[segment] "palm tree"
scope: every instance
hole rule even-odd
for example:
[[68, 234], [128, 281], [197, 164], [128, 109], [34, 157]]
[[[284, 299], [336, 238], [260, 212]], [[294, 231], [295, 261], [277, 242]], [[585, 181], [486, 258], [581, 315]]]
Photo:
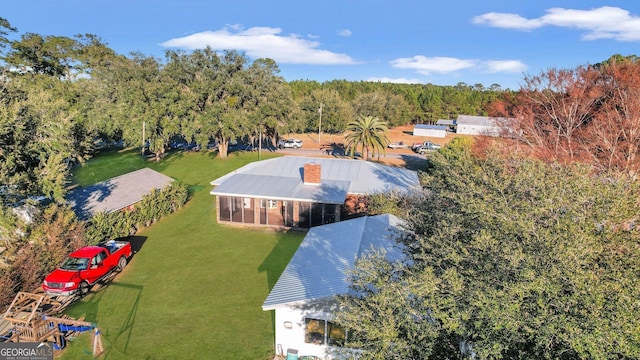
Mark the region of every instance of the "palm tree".
[[351, 132], [344, 137], [347, 142], [347, 147], [349, 154], [353, 157], [356, 151], [360, 146], [362, 149], [362, 156], [364, 160], [368, 160], [369, 151], [380, 152], [386, 153], [385, 150], [389, 142], [387, 135], [388, 128], [386, 122], [382, 121], [377, 117], [367, 116], [360, 116], [347, 124], [347, 130]]

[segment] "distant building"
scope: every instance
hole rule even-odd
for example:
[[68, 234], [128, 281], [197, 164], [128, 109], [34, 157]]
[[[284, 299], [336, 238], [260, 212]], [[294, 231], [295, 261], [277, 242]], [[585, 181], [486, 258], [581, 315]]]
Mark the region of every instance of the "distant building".
[[494, 136], [500, 136], [503, 130], [502, 125], [512, 120], [508, 118], [479, 116], [459, 115], [455, 122], [457, 134]]
[[439, 119], [436, 121], [436, 125], [442, 126], [446, 126], [449, 132], [455, 132], [455, 120], [451, 119]]
[[436, 125], [418, 124], [414, 126], [413, 133], [414, 136], [435, 137], [441, 138], [445, 138], [447, 131], [449, 128], [448, 126]]

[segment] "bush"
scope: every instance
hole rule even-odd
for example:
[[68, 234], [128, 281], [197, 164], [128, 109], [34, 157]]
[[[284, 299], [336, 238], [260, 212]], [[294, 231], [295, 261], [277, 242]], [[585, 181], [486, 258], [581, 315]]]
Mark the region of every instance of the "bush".
[[185, 204], [188, 198], [188, 191], [186, 185], [175, 182], [170, 185], [162, 189], [156, 190], [146, 196], [139, 202], [132, 207], [120, 211], [109, 213], [100, 213], [93, 216], [87, 223], [87, 238], [89, 244], [96, 244], [105, 240], [119, 238], [129, 236], [134, 234], [143, 227], [147, 227], [180, 208]]

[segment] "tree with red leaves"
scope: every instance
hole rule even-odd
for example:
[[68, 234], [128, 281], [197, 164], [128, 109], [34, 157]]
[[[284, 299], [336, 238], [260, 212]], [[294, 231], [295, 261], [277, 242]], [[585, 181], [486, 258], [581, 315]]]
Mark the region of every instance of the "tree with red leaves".
[[550, 69], [538, 75], [526, 77], [522, 89], [513, 97], [503, 99], [492, 106], [491, 115], [515, 118], [516, 122], [509, 124], [513, 140], [528, 147], [532, 155], [547, 162], [591, 162], [599, 171], [614, 170], [636, 175], [640, 167], [640, 62], [637, 58], [614, 56], [605, 62], [591, 66], [580, 66], [574, 69]]

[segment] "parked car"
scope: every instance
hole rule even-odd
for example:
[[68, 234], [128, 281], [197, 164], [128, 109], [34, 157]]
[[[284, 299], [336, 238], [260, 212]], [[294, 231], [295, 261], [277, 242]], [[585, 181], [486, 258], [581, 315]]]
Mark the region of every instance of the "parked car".
[[394, 149], [402, 149], [410, 147], [402, 142], [394, 142], [389, 144], [388, 147]]
[[425, 141], [423, 142], [414, 144], [412, 147], [415, 152], [423, 154], [425, 152], [437, 150], [441, 148], [441, 146], [430, 141]]
[[48, 295], [61, 296], [78, 295], [83, 296], [88, 292], [93, 285], [109, 276], [115, 271], [122, 271], [127, 264], [129, 259], [132, 255], [132, 249], [130, 242], [112, 240], [95, 246], [87, 246], [71, 253], [63, 263], [46, 277], [43, 283], [43, 289]]
[[286, 148], [292, 148], [296, 149], [302, 147], [302, 141], [297, 139], [288, 139], [284, 140], [281, 140], [278, 144], [279, 149]]

